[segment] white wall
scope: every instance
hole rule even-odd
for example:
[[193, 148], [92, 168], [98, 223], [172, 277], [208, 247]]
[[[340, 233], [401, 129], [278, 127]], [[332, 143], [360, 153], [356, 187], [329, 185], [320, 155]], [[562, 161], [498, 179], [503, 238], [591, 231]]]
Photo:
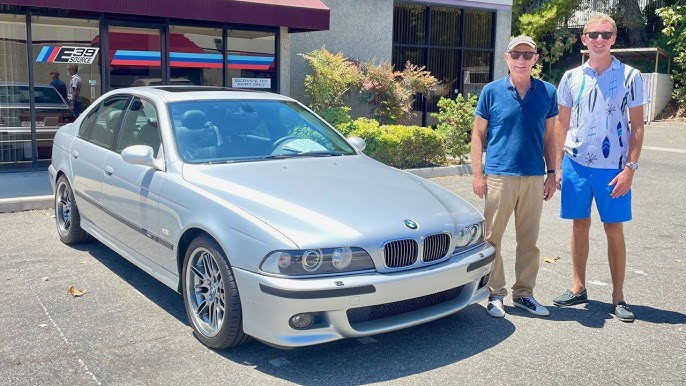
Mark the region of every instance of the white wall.
[[511, 35], [511, 27], [512, 11], [511, 10], [497, 10], [496, 17], [496, 23], [494, 55], [494, 63], [493, 80], [494, 80], [504, 77], [508, 74], [508, 69], [504, 57]]
[[393, 0], [321, 0], [330, 10], [330, 30], [290, 34], [291, 47], [290, 54], [290, 96], [300, 100], [304, 100], [304, 79], [309, 71], [306, 61], [300, 54], [307, 53], [325, 46], [328, 51], [334, 53], [342, 52], [345, 57], [365, 61], [374, 59], [391, 61], [392, 51], [393, 11]]
[[671, 99], [673, 88], [673, 81], [669, 74], [653, 73], [641, 73], [644, 81], [645, 92], [647, 93], [650, 100], [649, 104], [645, 106], [644, 112], [645, 120], [649, 122], [653, 121]]

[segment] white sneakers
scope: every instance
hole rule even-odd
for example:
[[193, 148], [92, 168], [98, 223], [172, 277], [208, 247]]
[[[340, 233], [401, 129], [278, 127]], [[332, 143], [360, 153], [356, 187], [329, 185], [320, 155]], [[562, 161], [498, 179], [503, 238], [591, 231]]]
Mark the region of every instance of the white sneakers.
[[[527, 297], [517, 298], [513, 299], [513, 303], [515, 307], [521, 308], [535, 315], [542, 316], [549, 316], [549, 310], [536, 301], [532, 295]], [[488, 302], [487, 309], [488, 314], [493, 317], [500, 318], [504, 317], [506, 315], [503, 302], [503, 296], [491, 295]]]
[[549, 310], [536, 301], [532, 295], [527, 297], [515, 298], [513, 301], [514, 306], [524, 309], [535, 315], [542, 316], [549, 316]]
[[505, 316], [505, 313], [503, 301], [503, 297], [501, 296], [491, 295], [493, 296], [489, 296], [489, 302], [488, 300], [487, 310], [488, 314], [494, 317], [501, 318]]

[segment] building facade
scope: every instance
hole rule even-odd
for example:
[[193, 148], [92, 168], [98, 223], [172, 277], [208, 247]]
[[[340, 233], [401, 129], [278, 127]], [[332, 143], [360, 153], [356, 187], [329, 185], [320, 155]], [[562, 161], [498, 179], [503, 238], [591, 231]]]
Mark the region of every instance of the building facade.
[[[329, 51], [335, 53], [341, 52], [347, 58], [363, 61], [390, 61], [395, 69], [402, 70], [406, 62], [425, 67], [447, 86], [447, 97], [453, 98], [459, 93], [478, 94], [485, 83], [508, 74], [503, 57], [511, 32], [512, 0], [465, 1], [461, 0], [344, 0], [321, 0], [331, 10], [330, 29], [294, 35], [290, 39], [290, 94], [297, 99], [305, 99], [303, 81], [309, 70], [305, 60], [300, 54], [310, 52], [323, 46]], [[437, 110], [436, 99], [428, 101], [418, 99], [414, 106], [417, 115], [414, 123], [428, 125], [436, 123], [428, 114]]]
[[[60, 91], [60, 80], [68, 87], [75, 75], [67, 68], [76, 64], [80, 83], [79, 101], [81, 111], [106, 91], [122, 87], [166, 84], [223, 86], [271, 91], [303, 99], [303, 80], [309, 69], [300, 55], [321, 47], [360, 60], [389, 60], [399, 69], [408, 61], [424, 66], [450, 86], [450, 97], [459, 92], [478, 92], [480, 85], [507, 72], [500, 58], [510, 33], [511, 0], [472, 1], [452, 0], [425, 1], [361, 0], [282, 0], [273, 2], [261, 0], [203, 0], [170, 2], [166, 0], [24, 0], [0, 2], [0, 171], [47, 167], [50, 161], [52, 138], [58, 127], [75, 119], [68, 96]], [[429, 101], [419, 101], [415, 108], [426, 116], [436, 104]]]

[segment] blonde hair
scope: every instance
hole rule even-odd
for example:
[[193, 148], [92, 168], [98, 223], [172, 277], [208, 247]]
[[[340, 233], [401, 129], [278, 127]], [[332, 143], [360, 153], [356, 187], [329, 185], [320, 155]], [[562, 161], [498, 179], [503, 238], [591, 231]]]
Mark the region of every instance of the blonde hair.
[[599, 15], [594, 16], [588, 20], [584, 26], [583, 30], [583, 34], [584, 33], [588, 32], [588, 26], [593, 23], [600, 22], [607, 22], [611, 25], [613, 34], [617, 32], [616, 22], [610, 16], [603, 14]]

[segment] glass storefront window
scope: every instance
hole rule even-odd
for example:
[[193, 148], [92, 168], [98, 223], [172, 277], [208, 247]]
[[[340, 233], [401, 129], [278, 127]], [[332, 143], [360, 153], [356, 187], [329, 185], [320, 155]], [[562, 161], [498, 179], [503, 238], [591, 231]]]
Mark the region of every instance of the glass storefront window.
[[31, 132], [29, 110], [28, 82], [26, 16], [22, 15], [0, 15], [0, 169], [26, 164], [30, 165], [32, 158]]
[[170, 26], [169, 33], [169, 50], [170, 84], [175, 85], [191, 84], [213, 86], [222, 86], [222, 63], [223, 59], [222, 50], [222, 29], [216, 29], [180, 26]]
[[[57, 129], [61, 126], [72, 121], [101, 94], [100, 50], [94, 43], [99, 31], [99, 20], [76, 19], [39, 16], [32, 16], [32, 60], [34, 80], [38, 154], [38, 159], [47, 161], [51, 158], [52, 142]], [[55, 89], [59, 95], [56, 100], [45, 97], [47, 89]], [[39, 97], [38, 90], [44, 95]]]
[[162, 85], [161, 56], [160, 50], [161, 46], [160, 29], [124, 27], [111, 26], [108, 30], [110, 89], [114, 89], [133, 86]]
[[229, 30], [228, 35], [227, 60], [228, 72], [228, 86], [238, 88], [258, 89], [276, 91], [277, 85], [275, 63], [276, 35], [272, 32], [259, 31]]

